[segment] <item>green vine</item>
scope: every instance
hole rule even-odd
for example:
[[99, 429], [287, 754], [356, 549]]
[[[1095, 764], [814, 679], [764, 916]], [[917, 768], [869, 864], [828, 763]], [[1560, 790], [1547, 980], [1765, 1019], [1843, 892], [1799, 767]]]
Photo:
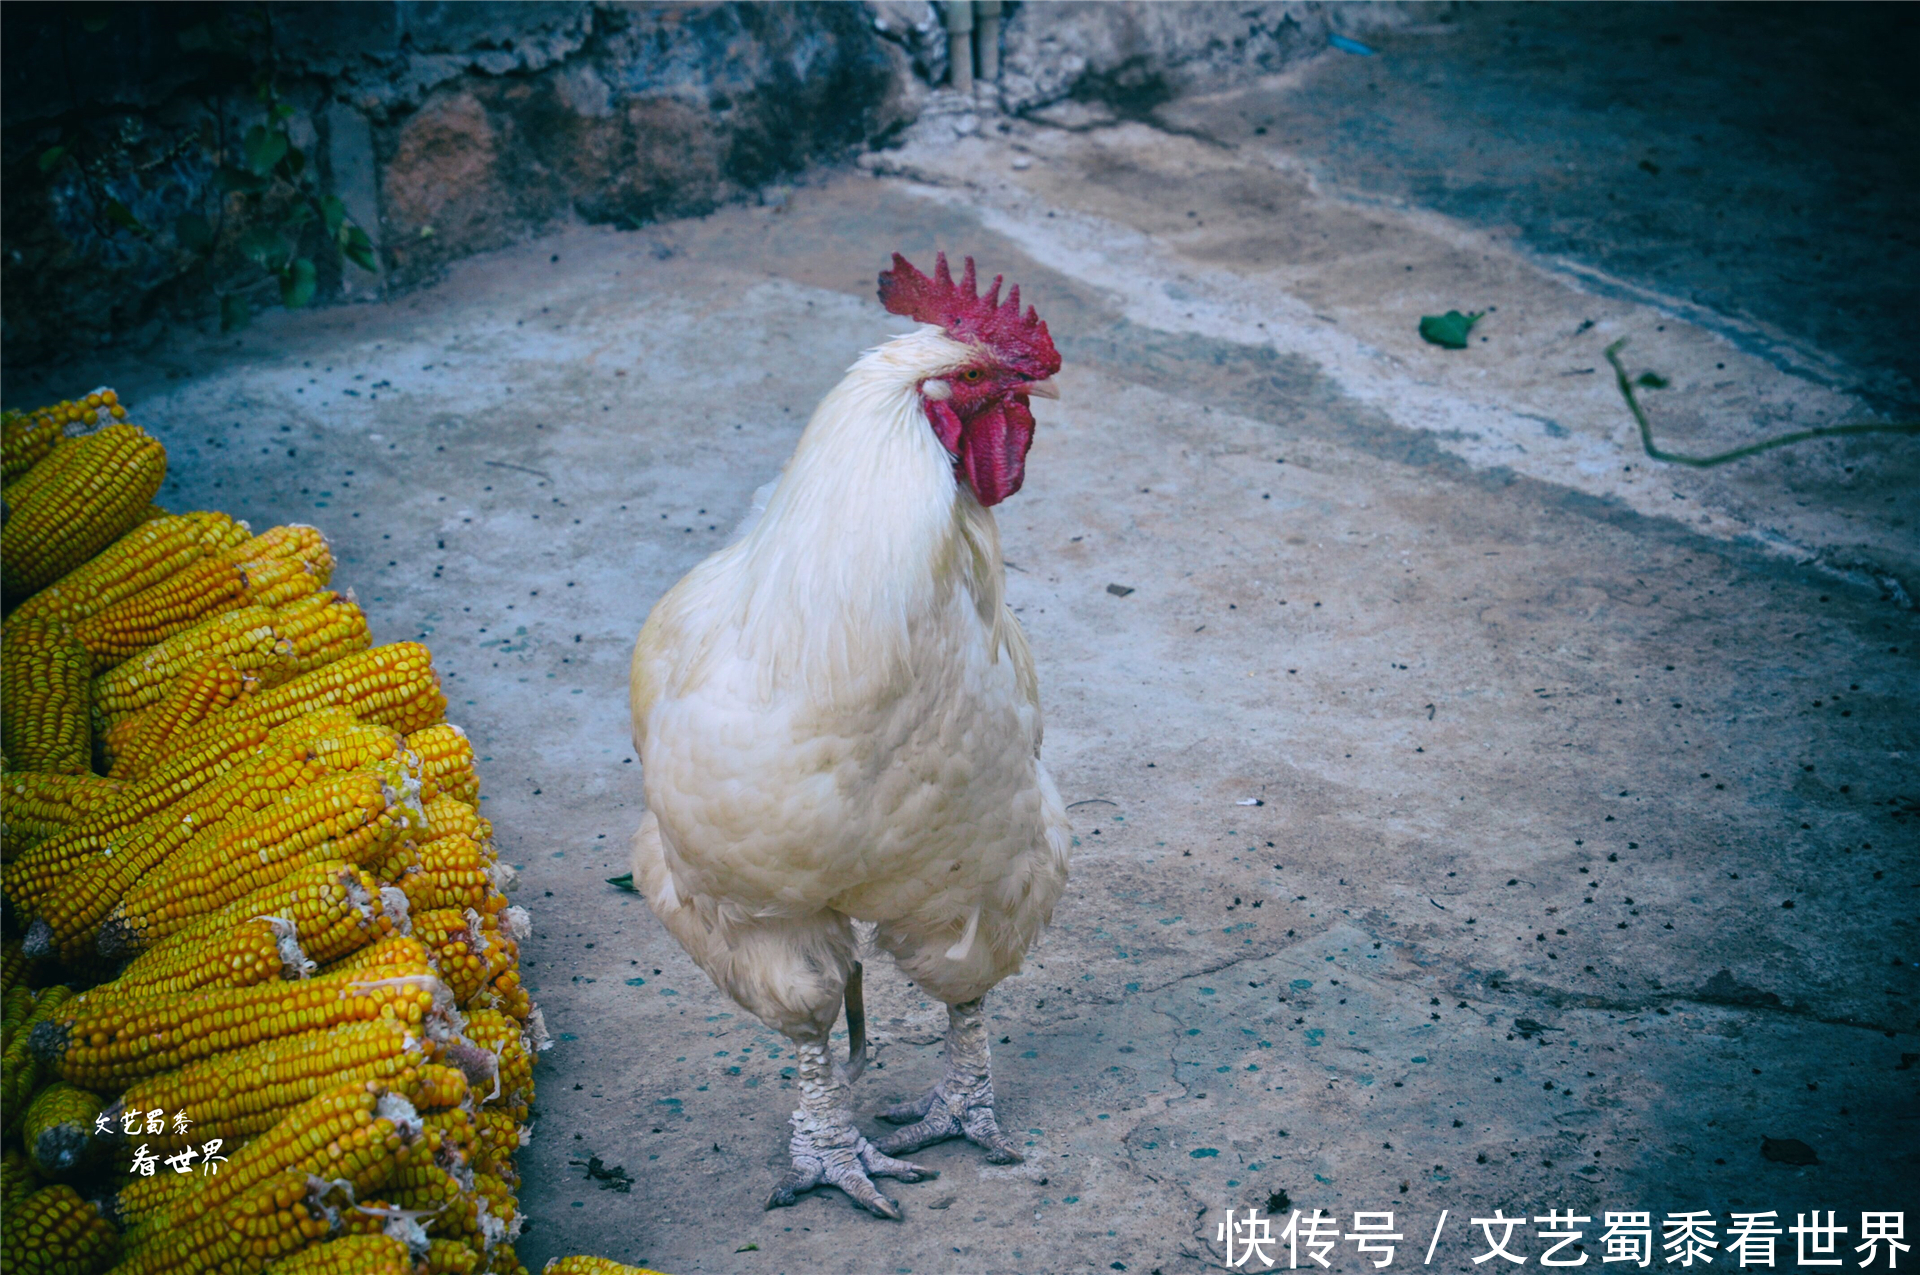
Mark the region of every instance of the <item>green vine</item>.
[[[1617, 352], [1629, 342], [1623, 336], [1605, 348], [1604, 355], [1615, 371], [1617, 384], [1637, 424], [1645, 453], [1654, 460], [1697, 468], [1707, 468], [1787, 445], [1820, 438], [1877, 433], [1920, 434], [1920, 421], [1882, 422], [1859, 422], [1810, 428], [1780, 435], [1709, 456], [1690, 456], [1666, 451], [1655, 445], [1649, 420], [1634, 392], [1634, 386]], [[1663, 388], [1668, 382], [1654, 373], [1645, 373], [1639, 380], [1650, 388]]]

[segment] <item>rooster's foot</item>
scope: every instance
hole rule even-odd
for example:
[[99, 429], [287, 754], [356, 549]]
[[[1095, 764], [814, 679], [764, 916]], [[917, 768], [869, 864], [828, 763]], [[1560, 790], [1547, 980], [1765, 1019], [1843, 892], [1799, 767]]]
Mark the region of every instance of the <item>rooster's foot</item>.
[[794, 1130], [790, 1143], [792, 1165], [767, 1200], [767, 1209], [795, 1204], [802, 1193], [823, 1185], [839, 1188], [857, 1204], [879, 1216], [897, 1220], [903, 1216], [899, 1203], [879, 1192], [871, 1178], [890, 1177], [910, 1183], [937, 1177], [939, 1172], [885, 1154], [858, 1132], [851, 1111], [835, 1110], [824, 1119], [809, 1118], [804, 1112], [796, 1112], [792, 1118]]
[[905, 1126], [881, 1139], [877, 1146], [886, 1154], [907, 1153], [951, 1138], [962, 1137], [986, 1150], [989, 1163], [1001, 1165], [1021, 1163], [1024, 1157], [1016, 1150], [1012, 1141], [999, 1130], [994, 1110], [991, 1082], [984, 1076], [971, 1078], [950, 1074], [919, 1099], [899, 1104], [881, 1113], [882, 1120]]

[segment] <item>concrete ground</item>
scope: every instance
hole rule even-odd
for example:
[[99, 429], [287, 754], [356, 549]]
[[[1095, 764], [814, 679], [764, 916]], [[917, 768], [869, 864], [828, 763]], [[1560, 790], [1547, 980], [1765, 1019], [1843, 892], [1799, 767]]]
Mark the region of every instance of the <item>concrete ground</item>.
[[[1920, 877], [1914, 440], [1823, 442], [1706, 472], [1646, 460], [1599, 351], [1626, 335], [1628, 361], [1673, 383], [1646, 397], [1669, 446], [1710, 451], [1802, 423], [1860, 418], [1896, 369], [1871, 348], [1660, 296], [1659, 273], [1551, 258], [1509, 227], [1370, 184], [1294, 133], [1220, 125], [1285, 109], [1349, 120], [1352, 75], [1459, 64], [1500, 31], [1414, 31], [1286, 80], [1124, 121], [1081, 106], [1026, 124], [951, 113], [924, 121], [903, 147], [748, 207], [632, 233], [580, 229], [458, 267], [443, 285], [393, 303], [266, 319], [238, 338], [193, 336], [98, 370], [170, 446], [168, 504], [323, 525], [381, 640], [427, 640], [481, 755], [487, 808], [537, 924], [526, 971], [558, 1042], [541, 1064], [538, 1129], [524, 1157], [525, 1261], [583, 1249], [676, 1272], [1201, 1271], [1226, 1260], [1214, 1229], [1227, 1209], [1394, 1210], [1403, 1266], [1421, 1261], [1446, 1210], [1433, 1263], [1465, 1271], [1488, 1246], [1469, 1218], [1576, 1210], [1837, 1211], [1920, 1207]], [[1012, 598], [1039, 654], [1051, 763], [1079, 832], [1072, 884], [1026, 970], [989, 998], [1002, 1124], [1025, 1133], [1026, 1165], [992, 1169], [964, 1144], [924, 1152], [940, 1179], [899, 1189], [905, 1223], [875, 1221], [832, 1191], [765, 1213], [794, 1099], [784, 1042], [723, 1000], [613, 877], [641, 807], [623, 694], [631, 639], [656, 596], [719, 544], [846, 364], [898, 326], [872, 299], [873, 276], [897, 247], [925, 265], [937, 245], [1020, 281], [1064, 353], [1063, 401], [1044, 405], [1025, 490], [1000, 509]], [[877, 961], [867, 979], [878, 1061], [856, 1095], [867, 1113], [932, 1083], [943, 1016]], [[1463, 352], [1423, 344], [1417, 318], [1452, 307], [1490, 311]], [[627, 1194], [587, 1180], [590, 1155], [633, 1174]], [[1817, 1161], [1767, 1158], [1762, 1139], [1799, 1139]], [[1510, 1247], [1533, 1260], [1547, 1247], [1529, 1221]], [[10, 401], [75, 385], [14, 380]], [[1372, 1269], [1342, 1241], [1333, 1268]]]

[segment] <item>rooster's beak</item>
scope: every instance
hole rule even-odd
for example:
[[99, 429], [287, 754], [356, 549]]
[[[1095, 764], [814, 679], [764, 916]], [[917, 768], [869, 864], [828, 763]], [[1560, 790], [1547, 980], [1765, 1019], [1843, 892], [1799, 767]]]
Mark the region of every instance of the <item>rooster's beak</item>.
[[1023, 392], [1030, 396], [1043, 398], [1056, 401], [1060, 398], [1059, 389], [1051, 377], [1025, 385]]

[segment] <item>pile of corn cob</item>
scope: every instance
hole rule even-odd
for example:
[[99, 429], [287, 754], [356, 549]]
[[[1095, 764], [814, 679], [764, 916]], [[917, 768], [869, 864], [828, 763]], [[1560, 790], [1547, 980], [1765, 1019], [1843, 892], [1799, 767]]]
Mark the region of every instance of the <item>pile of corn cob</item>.
[[[281, 526], [260, 534], [218, 512], [170, 515], [150, 504], [164, 476], [165, 452], [104, 389], [75, 402], [5, 416], [0, 575], [7, 611], [0, 637], [0, 885], [4, 890], [4, 1091], [0, 1093], [0, 1261], [10, 1273], [518, 1272], [515, 1152], [528, 1138], [534, 1060], [546, 1031], [517, 974], [528, 918], [503, 896], [512, 875], [495, 857], [469, 742], [452, 724], [428, 650], [412, 642], [375, 646], [353, 596], [327, 590], [334, 562], [314, 528]], [[580, 1273], [632, 1269], [567, 1258], [552, 1269]]]

